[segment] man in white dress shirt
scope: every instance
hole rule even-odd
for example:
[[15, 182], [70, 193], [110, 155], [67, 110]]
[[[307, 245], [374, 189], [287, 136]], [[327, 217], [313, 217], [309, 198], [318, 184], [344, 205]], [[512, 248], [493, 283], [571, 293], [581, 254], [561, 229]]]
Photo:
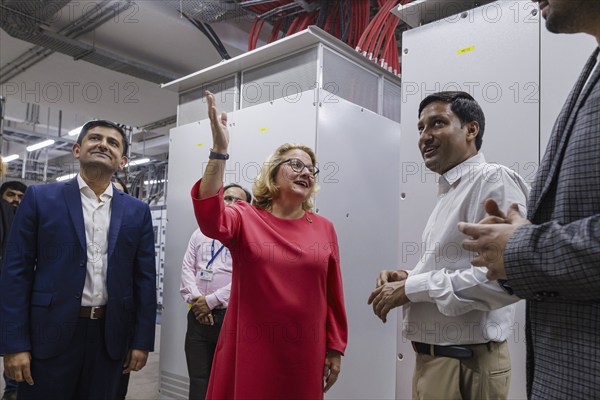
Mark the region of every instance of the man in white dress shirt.
[[382, 271], [377, 280], [377, 287], [368, 299], [376, 315], [385, 322], [387, 313], [395, 307], [404, 306], [403, 336], [412, 342], [417, 358], [413, 379], [413, 399], [507, 398], [511, 373], [511, 366], [506, 339], [514, 329], [514, 304], [518, 299], [496, 281], [488, 281], [485, 269], [472, 267], [470, 253], [461, 249], [461, 242], [466, 237], [457, 230], [459, 221], [479, 221], [486, 216], [484, 204], [486, 199], [493, 198], [503, 209], [516, 202], [524, 210], [528, 188], [525, 182], [516, 173], [500, 165], [487, 163], [480, 150], [485, 126], [484, 114], [477, 102], [469, 94], [462, 92], [439, 92], [426, 97], [419, 106], [419, 148], [427, 168], [439, 175], [437, 204], [431, 214], [422, 236], [423, 250], [420, 261], [410, 270]]

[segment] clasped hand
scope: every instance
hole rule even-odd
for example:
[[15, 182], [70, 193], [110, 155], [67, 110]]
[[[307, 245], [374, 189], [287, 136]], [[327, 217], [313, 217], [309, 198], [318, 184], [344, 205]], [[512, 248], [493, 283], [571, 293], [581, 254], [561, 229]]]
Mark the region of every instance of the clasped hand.
[[202, 324], [209, 325], [214, 325], [214, 320], [211, 309], [208, 305], [204, 296], [200, 296], [192, 299], [192, 311], [197, 321]]
[[374, 313], [385, 323], [387, 320], [387, 315], [391, 309], [404, 305], [410, 301], [406, 295], [405, 290], [405, 284], [408, 274], [404, 271], [385, 270], [380, 273], [376, 283], [376, 288], [371, 294], [368, 300], [368, 304], [372, 304]]

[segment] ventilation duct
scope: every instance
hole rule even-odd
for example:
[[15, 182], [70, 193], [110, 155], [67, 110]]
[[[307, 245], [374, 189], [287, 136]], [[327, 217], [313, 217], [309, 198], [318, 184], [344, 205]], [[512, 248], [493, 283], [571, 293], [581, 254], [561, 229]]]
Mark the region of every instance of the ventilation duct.
[[194, 19], [206, 23], [212, 23], [235, 18], [240, 18], [246, 15], [248, 13], [234, 1], [228, 0], [215, 1], [197, 0], [187, 0], [183, 1], [179, 0], [168, 0], [163, 2]]
[[52, 21], [60, 10], [71, 1], [67, 0], [7, 0], [0, 3], [0, 27], [10, 35], [18, 39], [26, 41], [40, 47], [39, 49], [32, 49], [5, 66], [1, 72], [1, 83], [5, 82], [55, 51], [72, 57], [76, 60], [83, 60], [93, 64], [155, 83], [162, 83], [177, 79], [179, 75], [171, 72], [130, 60], [105, 50], [99, 49], [75, 39], [82, 34], [90, 31], [114, 16], [116, 12], [128, 9], [132, 0], [105, 0], [98, 5], [104, 11], [83, 17], [57, 32], [52, 32], [49, 28]]

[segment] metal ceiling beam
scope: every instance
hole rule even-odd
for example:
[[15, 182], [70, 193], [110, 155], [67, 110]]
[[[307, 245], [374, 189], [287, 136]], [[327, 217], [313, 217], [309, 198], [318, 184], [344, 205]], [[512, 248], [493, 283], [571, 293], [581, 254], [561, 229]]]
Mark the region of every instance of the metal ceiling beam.
[[94, 13], [80, 18], [57, 33], [50, 30], [48, 21], [70, 1], [64, 0], [50, 0], [42, 1], [22, 0], [4, 1], [1, 7], [3, 11], [0, 15], [0, 27], [13, 37], [30, 42], [36, 46], [20, 55], [0, 70], [0, 84], [4, 83], [37, 63], [56, 51], [72, 57], [77, 60], [82, 60], [116, 71], [155, 83], [163, 83], [176, 79], [179, 74], [135, 61], [126, 58], [74, 39], [94, 29], [129, 7], [131, 0], [105, 0], [102, 4], [102, 12]]

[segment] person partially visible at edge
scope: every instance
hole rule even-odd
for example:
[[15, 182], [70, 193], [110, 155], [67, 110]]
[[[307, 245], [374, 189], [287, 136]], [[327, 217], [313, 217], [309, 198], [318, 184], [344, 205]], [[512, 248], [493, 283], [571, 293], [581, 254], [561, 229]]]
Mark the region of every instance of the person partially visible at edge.
[[[600, 277], [600, 49], [596, 46], [558, 116], [532, 187], [527, 209], [527, 219], [520, 216], [513, 207], [509, 208], [490, 199], [486, 205], [489, 216], [478, 224], [463, 223], [459, 227], [469, 238], [463, 242], [464, 249], [476, 252], [472, 264], [487, 267], [488, 279], [497, 279], [521, 298], [526, 299], [527, 381], [528, 398], [536, 400], [565, 399], [598, 399], [600, 394]], [[580, 0], [536, 0], [549, 31], [553, 33], [585, 33], [593, 36], [600, 45], [600, 1]]]
[[[14, 218], [14, 213], [17, 208], [12, 205], [13, 201], [18, 200], [20, 203], [20, 199], [17, 195], [17, 193], [8, 193], [6, 197], [3, 195], [8, 187], [5, 182], [0, 188], [0, 271], [0, 276], [1, 274], [6, 242], [7, 237]], [[17, 396], [17, 392], [18, 382], [8, 377], [3, 372], [3, 377], [5, 384], [2, 400], [16, 400]], [[4, 177], [4, 165], [0, 160], [0, 178]], [[21, 196], [25, 191], [27, 187], [20, 182], [17, 182], [20, 186], [17, 188], [22, 189]], [[14, 183], [15, 181], [10, 182]]]
[[19, 181], [8, 181], [3, 183], [0, 187], [0, 197], [14, 208], [15, 212], [18, 206], [21, 202], [27, 188], [27, 185]]

